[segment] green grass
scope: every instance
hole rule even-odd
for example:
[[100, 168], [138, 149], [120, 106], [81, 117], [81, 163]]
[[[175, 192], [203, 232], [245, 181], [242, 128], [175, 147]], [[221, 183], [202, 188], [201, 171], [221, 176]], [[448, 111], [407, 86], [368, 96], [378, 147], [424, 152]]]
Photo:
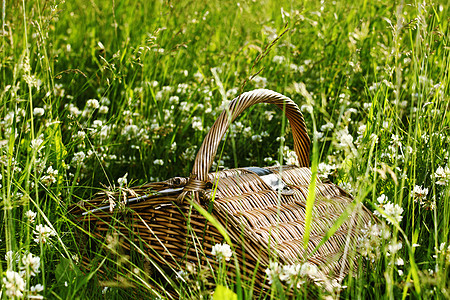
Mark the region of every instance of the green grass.
[[[389, 234], [388, 238], [367, 237], [368, 259], [362, 257], [363, 272], [354, 278], [350, 276], [342, 283], [349, 287], [331, 296], [351, 299], [449, 298], [450, 242], [450, 203], [449, 128], [449, 7], [446, 1], [425, 2], [359, 1], [241, 1], [131, 1], [127, 0], [57, 1], [3, 1], [0, 65], [0, 200], [2, 212], [0, 216], [1, 297], [7, 298], [7, 270], [20, 271], [24, 262], [2, 260], [8, 250], [23, 256], [29, 252], [41, 259], [34, 275], [29, 268], [24, 274], [25, 290], [40, 283], [45, 289], [38, 293], [46, 298], [64, 299], [83, 298], [128, 298], [131, 290], [114, 285], [105, 290], [98, 283], [96, 269], [90, 274], [82, 273], [78, 264], [80, 252], [76, 237], [77, 227], [68, 215], [68, 207], [82, 199], [88, 199], [104, 185], [118, 185], [118, 179], [127, 174], [128, 185], [163, 180], [176, 176], [189, 176], [196, 153], [207, 131], [226, 103], [240, 92], [263, 87], [285, 94], [302, 107], [311, 138], [316, 127], [317, 150], [318, 173], [323, 174], [328, 166], [328, 178], [352, 192], [355, 198], [380, 215]], [[261, 105], [250, 109], [232, 126], [217, 164], [227, 167], [274, 164], [279, 158], [280, 141], [275, 138], [289, 132], [284, 119], [273, 107]], [[111, 255], [97, 257], [99, 264], [111, 265], [124, 278], [123, 285], [133, 284], [141, 297], [149, 296], [151, 278], [143, 271], [144, 265], [133, 266], [133, 259], [121, 261]], [[201, 276], [189, 278], [188, 285], [170, 284], [186, 298], [197, 298], [214, 290]], [[35, 243], [36, 224], [45, 224], [54, 235], [45, 243]], [[235, 286], [220, 276], [224, 270], [204, 270], [232, 290]], [[395, 204], [402, 208], [401, 219], [385, 218]], [[429, 190], [425, 196], [411, 195], [416, 185]], [[275, 286], [269, 297], [277, 299], [285, 293]], [[37, 213], [33, 224], [24, 214], [29, 210]], [[287, 134], [285, 153], [293, 148], [291, 137]], [[226, 297], [228, 290], [220, 288], [215, 298]], [[403, 244], [397, 252], [391, 248], [397, 241]], [[389, 202], [377, 202], [383, 193]], [[312, 105], [312, 115], [304, 105]], [[128, 270], [141, 269], [138, 275]]]

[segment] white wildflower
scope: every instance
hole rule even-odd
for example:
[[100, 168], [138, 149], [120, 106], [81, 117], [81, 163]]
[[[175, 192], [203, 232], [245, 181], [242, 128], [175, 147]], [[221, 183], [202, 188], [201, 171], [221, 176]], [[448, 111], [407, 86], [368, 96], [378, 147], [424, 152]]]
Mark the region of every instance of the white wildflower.
[[179, 103], [179, 97], [177, 96], [170, 96], [169, 99], [169, 103], [174, 105]]
[[41, 271], [39, 270], [40, 264], [40, 257], [36, 256], [35, 256], [31, 253], [29, 253], [22, 257], [22, 262], [23, 266], [21, 266], [21, 269], [24, 270], [32, 276], [34, 276]]
[[394, 145], [401, 146], [401, 137], [397, 135], [392, 134], [391, 137], [391, 143]]
[[226, 243], [220, 244], [218, 243], [212, 247], [212, 252], [211, 250], [212, 255], [216, 256], [218, 260], [220, 260], [224, 259], [227, 261], [229, 261], [232, 255], [232, 251], [230, 246]]
[[275, 113], [274, 111], [270, 111], [268, 110], [264, 112], [265, 118], [269, 121], [271, 121], [273, 117], [273, 116]]
[[395, 265], [400, 266], [404, 265], [404, 260], [402, 258], [398, 257], [395, 261]]
[[111, 102], [107, 97], [101, 97], [100, 102], [100, 104], [107, 106], [108, 106], [112, 103]]
[[34, 223], [36, 215], [37, 215], [37, 213], [30, 210], [28, 210], [25, 214], [25, 215], [30, 223]]
[[133, 124], [125, 126], [123, 130], [122, 129], [122, 134], [128, 138], [126, 139], [130, 139], [134, 137], [138, 137], [139, 131], [139, 127], [136, 125]]
[[232, 88], [228, 90], [227, 89], [226, 95], [228, 99], [234, 98], [237, 94], [239, 91], [239, 89], [235, 87], [233, 88]]
[[298, 65], [297, 65], [293, 63], [289, 64], [290, 71], [291, 69], [293, 72], [297, 72], [301, 71], [301, 70]]
[[44, 115], [45, 111], [44, 109], [39, 107], [35, 107], [33, 110], [33, 115], [39, 117]]
[[55, 170], [51, 167], [53, 166], [49, 166], [46, 172], [48, 174], [44, 176], [43, 176], [41, 180], [44, 185], [48, 186], [56, 182], [57, 180], [56, 178], [58, 174], [58, 170]]
[[313, 107], [309, 104], [303, 104], [300, 108], [302, 112], [306, 112], [305, 111], [311, 114], [313, 111]]
[[202, 121], [200, 117], [194, 117], [192, 123], [192, 128], [195, 130], [202, 131], [203, 129]]
[[263, 34], [267, 36], [269, 42], [271, 42], [277, 38], [278, 37], [277, 32], [277, 30], [271, 27], [264, 25], [262, 30]]
[[383, 204], [388, 202], [388, 197], [384, 194], [380, 195], [377, 199], [377, 201], [379, 204]]
[[277, 55], [273, 57], [273, 62], [279, 64], [281, 64], [287, 59], [283, 56], [279, 56]]
[[364, 124], [363, 124], [359, 126], [357, 131], [358, 135], [362, 137], [366, 130], [367, 126]]
[[96, 99], [90, 99], [88, 100], [87, 101], [86, 105], [89, 109], [90, 108], [96, 109], [100, 107], [99, 101]]
[[54, 89], [53, 91], [55, 96], [63, 98], [65, 94], [65, 89], [64, 89], [62, 84], [55, 84]]
[[268, 82], [267, 78], [257, 75], [252, 78], [251, 81], [254, 82], [255, 86], [255, 87], [260, 88], [265, 88], [267, 86]]
[[319, 140], [323, 138], [324, 134], [324, 133], [319, 131], [315, 131], [313, 134], [315, 138]]
[[76, 136], [78, 137], [76, 138], [84, 139], [86, 135], [87, 134], [83, 131], [78, 131]]
[[262, 142], [262, 138], [261, 135], [254, 135], [251, 137], [252, 141], [261, 142]]
[[153, 164], [162, 166], [163, 164], [164, 166], [164, 161], [161, 159], [157, 159], [153, 161]]
[[304, 282], [305, 284], [307, 277], [315, 281], [323, 279], [323, 275], [319, 270], [316, 265], [306, 262], [302, 264], [298, 264], [286, 265], [282, 266], [277, 262], [270, 262], [269, 266], [265, 271], [268, 277], [269, 284], [272, 284], [275, 278], [279, 278], [279, 280], [285, 282], [292, 287], [292, 285], [296, 284], [299, 289]]
[[388, 198], [383, 193], [381, 196], [377, 198], [378, 203], [379, 203], [378, 207], [384, 209], [384, 214], [379, 214], [381, 213], [377, 211], [379, 210], [374, 211], [374, 215], [379, 216], [386, 218], [387, 222], [390, 224], [396, 223], [400, 223], [402, 221], [403, 215], [402, 217], [403, 209], [403, 208], [397, 204], [394, 204], [386, 199]]
[[33, 233], [35, 236], [34, 241], [37, 243], [46, 243], [52, 236], [56, 236], [56, 232], [51, 228], [48, 226], [44, 224], [38, 224], [33, 232]]
[[346, 148], [349, 147], [353, 148], [354, 147], [353, 142], [353, 136], [349, 134], [348, 129], [347, 127], [343, 129], [337, 132], [336, 131], [337, 138], [339, 142], [338, 146], [342, 148]]
[[402, 247], [402, 243], [400, 242], [396, 243], [390, 243], [388, 246], [388, 253], [385, 254], [388, 256], [392, 255], [398, 252]]
[[186, 149], [181, 155], [184, 160], [190, 161], [194, 159], [197, 152], [197, 146], [194, 145], [194, 146], [187, 148]]
[[170, 151], [172, 151], [172, 152], [176, 150], [177, 148], [177, 143], [175, 142], [173, 142], [170, 147]]
[[98, 128], [102, 126], [103, 124], [104, 123], [100, 120], [94, 120], [92, 124], [93, 129], [94, 128]]
[[16, 272], [11, 270], [7, 270], [6, 275], [3, 279], [4, 289], [5, 287], [5, 292], [8, 297], [22, 297], [25, 287], [25, 283], [24, 279], [20, 276], [20, 274]]
[[177, 277], [182, 280], [185, 281], [188, 279], [189, 275], [185, 270], [181, 270], [177, 272], [176, 273]]
[[6, 261], [8, 265], [12, 265], [14, 262], [18, 262], [20, 257], [19, 258], [19, 254], [10, 250], [11, 251], [7, 251], [5, 255], [5, 261]]
[[38, 285], [32, 286], [30, 287], [30, 291], [34, 293], [38, 293], [43, 291], [44, 290], [44, 286], [41, 284], [36, 284]]
[[106, 125], [102, 126], [98, 133], [101, 140], [102, 139], [106, 139], [109, 135], [110, 130], [111, 126], [109, 125]]
[[71, 103], [68, 105], [68, 109], [70, 114], [71, 115], [75, 117], [80, 115], [81, 113], [81, 112], [78, 107]]
[[360, 254], [364, 257], [369, 260], [374, 261], [381, 256], [381, 250], [380, 245], [383, 239], [385, 240], [389, 240], [391, 235], [390, 231], [388, 227], [385, 223], [377, 224], [378, 223], [373, 224], [370, 220], [361, 231], [362, 235], [358, 240], [358, 250]]
[[296, 279], [301, 272], [301, 265], [299, 264], [295, 264], [291, 265], [286, 265], [282, 267], [282, 270], [280, 274], [279, 273], [279, 278], [281, 281], [285, 281], [286, 283], [290, 285], [297, 281]]
[[279, 278], [279, 276], [282, 270], [282, 268], [279, 264], [278, 262], [270, 262], [268, 268], [266, 268], [265, 272], [267, 275], [269, 285], [270, 284], [272, 284], [275, 278]]
[[271, 157], [265, 157], [264, 160], [264, 162], [269, 163], [273, 161], [273, 158]]
[[43, 148], [42, 145], [44, 141], [42, 138], [43, 137], [38, 137], [38, 138], [31, 140], [31, 144], [30, 147], [34, 150], [41, 150]]
[[447, 166], [444, 168], [440, 166], [436, 169], [436, 170], [434, 174], [434, 178], [437, 179], [436, 184], [441, 185], [447, 185], [450, 179], [450, 170]]
[[289, 165], [298, 165], [298, 158], [296, 152], [289, 149], [289, 147], [285, 146], [283, 151], [284, 157], [285, 162]]
[[305, 262], [307, 263], [302, 264], [300, 271], [300, 275], [305, 276], [307, 276], [314, 280], [320, 278], [320, 275], [319, 270], [316, 265]]
[[322, 178], [328, 178], [328, 176], [332, 174], [337, 168], [337, 166], [335, 165], [329, 165], [325, 163], [321, 162], [323, 163], [319, 163], [318, 168], [319, 177]]
[[125, 174], [125, 175], [117, 180], [120, 187], [128, 185], [127, 184], [127, 179], [128, 173]]
[[320, 130], [323, 131], [325, 131], [330, 130], [334, 128], [334, 124], [329, 122], [321, 126]]
[[101, 105], [103, 106], [100, 106], [99, 111], [99, 113], [103, 114], [107, 114], [109, 110], [109, 107], [105, 105]]
[[439, 257], [439, 254], [449, 265], [450, 263], [450, 244], [447, 245], [444, 241], [443, 243], [441, 243], [438, 249], [435, 246], [435, 250], [437, 254], [432, 257], [437, 258]]
[[82, 151], [75, 153], [73, 158], [72, 159], [72, 163], [78, 164], [82, 163], [85, 158], [86, 158], [86, 154]]
[[200, 82], [202, 81], [204, 77], [202, 73], [199, 71], [198, 71], [194, 74], [194, 78], [199, 82]]
[[419, 201], [422, 203], [423, 201], [426, 197], [428, 193], [428, 188], [422, 188], [422, 186], [415, 185], [412, 191], [411, 190], [411, 195], [414, 199], [415, 202]]

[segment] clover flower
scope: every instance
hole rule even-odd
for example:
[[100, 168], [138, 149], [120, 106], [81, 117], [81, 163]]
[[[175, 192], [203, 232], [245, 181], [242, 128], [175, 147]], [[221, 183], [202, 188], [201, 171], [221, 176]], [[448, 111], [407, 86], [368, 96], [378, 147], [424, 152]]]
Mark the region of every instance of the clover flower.
[[326, 178], [334, 172], [337, 168], [337, 166], [333, 164], [334, 165], [329, 165], [325, 163], [321, 162], [323, 163], [319, 163], [318, 168], [319, 177], [323, 179]]
[[51, 228], [48, 226], [44, 224], [38, 224], [33, 232], [35, 235], [34, 241], [37, 243], [46, 243], [52, 236], [56, 236], [56, 232]]
[[28, 271], [31, 276], [34, 276], [41, 271], [39, 270], [40, 264], [40, 257], [36, 256], [35, 257], [32, 253], [28, 253], [22, 257], [22, 262], [23, 266], [21, 266], [21, 269], [26, 271], [27, 273]]
[[348, 127], [336, 132], [337, 138], [339, 141], [338, 147], [342, 149], [349, 147], [351, 148], [354, 147], [353, 142], [353, 137], [348, 131]]
[[44, 115], [45, 111], [44, 109], [39, 107], [35, 107], [33, 110], [33, 115], [39, 117]]
[[30, 223], [34, 223], [36, 215], [37, 215], [37, 213], [30, 210], [28, 210], [25, 214], [25, 215]]
[[96, 99], [90, 99], [88, 100], [87, 101], [86, 105], [89, 109], [90, 108], [96, 109], [100, 107], [99, 101]]
[[277, 262], [270, 262], [269, 267], [265, 270], [268, 280], [269, 284], [272, 284], [276, 277], [283, 282], [285, 282], [291, 287], [295, 285], [299, 288], [305, 283], [308, 278], [314, 281], [320, 281], [324, 279], [324, 275], [320, 272], [317, 266], [308, 262], [288, 265], [281, 265]]
[[255, 87], [260, 88], [265, 88], [267, 86], [268, 82], [267, 78], [257, 75], [253, 77], [252, 77], [251, 81], [254, 82], [255, 86]]
[[82, 151], [78, 151], [80, 152], [75, 153], [72, 159], [72, 163], [77, 165], [83, 162], [86, 157], [86, 154]]
[[127, 179], [128, 173], [125, 174], [125, 175], [117, 180], [120, 187], [128, 185], [127, 184]]
[[273, 58], [273, 62], [279, 64], [285, 63], [283, 62], [287, 59], [283, 56], [275, 55]]
[[20, 276], [20, 274], [16, 272], [11, 270], [7, 270], [6, 272], [6, 276], [3, 278], [3, 282], [6, 294], [9, 297], [23, 297], [23, 293], [25, 288], [25, 283], [24, 279]]
[[75, 117], [79, 116], [82, 113], [77, 106], [71, 103], [67, 106], [66, 104], [65, 108], [66, 106], [70, 114], [70, 116]]
[[102, 105], [101, 107], [100, 105], [99, 112], [101, 114], [107, 114], [109, 110], [108, 106]]
[[[447, 264], [450, 264], [450, 244], [447, 245], [445, 242], [440, 244], [439, 248], [435, 248], [435, 250], [437, 254], [442, 256], [445, 260]], [[438, 258], [438, 256], [437, 255], [433, 255], [434, 258]]]
[[51, 167], [53, 166], [49, 166], [47, 170], [47, 175], [43, 176], [41, 180], [44, 185], [49, 186], [57, 181], [56, 176], [57, 178], [58, 172], [58, 170], [55, 170]]
[[426, 197], [428, 193], [428, 188], [422, 188], [422, 186], [415, 185], [412, 191], [411, 190], [411, 195], [414, 199], [415, 202], [420, 201], [422, 204], [422, 202]]
[[198, 117], [194, 117], [192, 123], [192, 128], [195, 130], [202, 131], [203, 129], [202, 120]]
[[43, 291], [44, 290], [44, 286], [41, 284], [36, 284], [38, 285], [32, 286], [30, 287], [30, 291], [33, 293], [38, 293]]
[[[382, 214], [377, 210], [374, 211], [374, 215], [379, 216], [381, 216], [386, 219], [389, 224], [397, 223], [401, 222], [403, 217], [402, 215], [403, 211], [404, 211], [402, 207], [397, 204], [394, 204], [389, 201], [388, 202], [388, 197], [384, 194], [383, 194], [377, 198], [377, 202], [380, 204], [376, 205], [380, 208], [384, 209], [384, 214]], [[394, 221], [391, 220], [393, 219]]]
[[390, 218], [387, 218], [383, 215], [387, 220], [388, 224], [392, 224], [395, 222], [400, 223], [402, 220], [403, 216], [401, 215], [403, 212], [403, 208], [398, 205], [399, 204], [394, 204], [390, 202], [384, 206], [385, 214], [395, 220], [394, 221], [394, 222]]
[[8, 265], [12, 265], [14, 262], [18, 262], [20, 258], [20, 257], [19, 253], [11, 251], [7, 251], [5, 255], [5, 259]]
[[334, 128], [334, 124], [329, 122], [321, 126], [320, 130], [323, 131], [325, 131], [330, 130]]
[[292, 150], [290, 150], [288, 146], [284, 146], [283, 150], [284, 160], [288, 165], [298, 165], [298, 158], [296, 152]]
[[212, 247], [212, 252], [211, 250], [212, 255], [216, 256], [218, 260], [220, 260], [224, 259], [227, 261], [229, 261], [232, 255], [232, 251], [230, 246], [226, 243], [220, 244], [218, 243]]
[[447, 166], [444, 168], [440, 166], [436, 169], [436, 170], [434, 174], [434, 178], [437, 179], [436, 184], [441, 185], [447, 185], [450, 179], [450, 170]]
[[394, 243], [396, 242], [391, 242], [388, 246], [387, 248], [388, 252], [387, 251], [386, 256], [394, 255], [396, 253], [402, 248], [402, 243], [400, 242]]
[[270, 262], [268, 268], [266, 268], [265, 272], [267, 275], [269, 284], [272, 284], [275, 278], [279, 278], [280, 274], [281, 274], [282, 268], [279, 264], [278, 262]]
[[381, 256], [381, 250], [380, 245], [382, 242], [382, 240], [387, 240], [391, 238], [391, 233], [389, 229], [385, 223], [377, 224], [378, 223], [373, 224], [370, 220], [361, 231], [362, 235], [358, 239], [358, 244], [357, 248], [359, 253], [368, 260], [373, 262]]
[[40, 135], [38, 138], [31, 140], [31, 144], [30, 147], [34, 150], [39, 150], [41, 149], [41, 145], [42, 145], [44, 141], [42, 137]]
[[161, 159], [157, 159], [152, 162], [156, 165], [160, 165], [160, 166], [164, 165], [164, 161]]

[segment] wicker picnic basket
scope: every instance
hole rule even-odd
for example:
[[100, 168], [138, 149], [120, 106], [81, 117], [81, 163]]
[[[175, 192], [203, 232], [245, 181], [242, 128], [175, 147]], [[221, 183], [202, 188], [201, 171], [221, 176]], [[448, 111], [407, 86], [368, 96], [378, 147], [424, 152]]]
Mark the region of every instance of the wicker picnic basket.
[[[293, 264], [306, 261], [317, 266], [322, 274], [331, 280], [340, 281], [357, 264], [356, 243], [362, 236], [361, 228], [373, 218], [371, 212], [362, 205], [355, 203], [350, 195], [333, 183], [316, 180], [315, 197], [309, 243], [304, 248], [306, 205], [312, 175], [309, 166], [310, 141], [302, 114], [295, 103], [289, 98], [273, 91], [260, 89], [244, 93], [234, 99], [218, 118], [207, 134], [197, 154], [190, 177], [175, 177], [162, 182], [150, 183], [138, 187], [122, 188], [115, 192], [100, 192], [93, 200], [79, 202], [71, 211], [78, 222], [83, 224], [83, 231], [99, 240], [104, 240], [108, 233], [115, 232], [124, 237], [123, 245], [128, 250], [139, 247], [155, 262], [179, 271], [189, 262], [205, 264], [216, 264], [215, 259], [211, 252], [213, 245], [224, 242], [224, 237], [191, 203], [196, 202], [211, 213], [225, 229], [233, 243], [241, 275], [246, 278], [254, 278], [256, 290], [269, 288], [265, 271], [271, 261], [278, 261], [282, 264]], [[271, 103], [277, 105], [284, 112], [290, 123], [294, 140], [294, 149], [298, 157], [299, 167], [290, 165], [284, 166], [238, 168], [209, 173], [220, 142], [232, 121], [247, 108], [257, 103]], [[235, 264], [230, 261], [228, 270], [231, 278], [235, 270]], [[341, 224], [338, 228], [334, 227], [332, 236], [329, 231], [335, 224]]]

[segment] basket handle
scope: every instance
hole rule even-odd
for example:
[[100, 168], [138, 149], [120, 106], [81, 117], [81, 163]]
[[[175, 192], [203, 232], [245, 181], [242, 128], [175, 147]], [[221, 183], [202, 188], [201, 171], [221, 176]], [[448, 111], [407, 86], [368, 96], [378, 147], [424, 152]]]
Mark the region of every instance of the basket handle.
[[186, 185], [184, 191], [180, 198], [184, 198], [187, 192], [199, 192], [205, 188], [208, 177], [208, 173], [211, 167], [217, 151], [219, 144], [232, 121], [236, 119], [243, 111], [254, 104], [261, 103], [271, 103], [276, 105], [284, 112], [290, 123], [294, 140], [294, 149], [297, 155], [299, 163], [301, 167], [307, 167], [310, 163], [309, 159], [310, 141], [303, 116], [296, 103], [289, 98], [279, 93], [265, 89], [258, 89], [252, 91], [243, 93], [231, 101], [228, 108], [222, 112], [208, 132], [197, 154], [189, 182]]

